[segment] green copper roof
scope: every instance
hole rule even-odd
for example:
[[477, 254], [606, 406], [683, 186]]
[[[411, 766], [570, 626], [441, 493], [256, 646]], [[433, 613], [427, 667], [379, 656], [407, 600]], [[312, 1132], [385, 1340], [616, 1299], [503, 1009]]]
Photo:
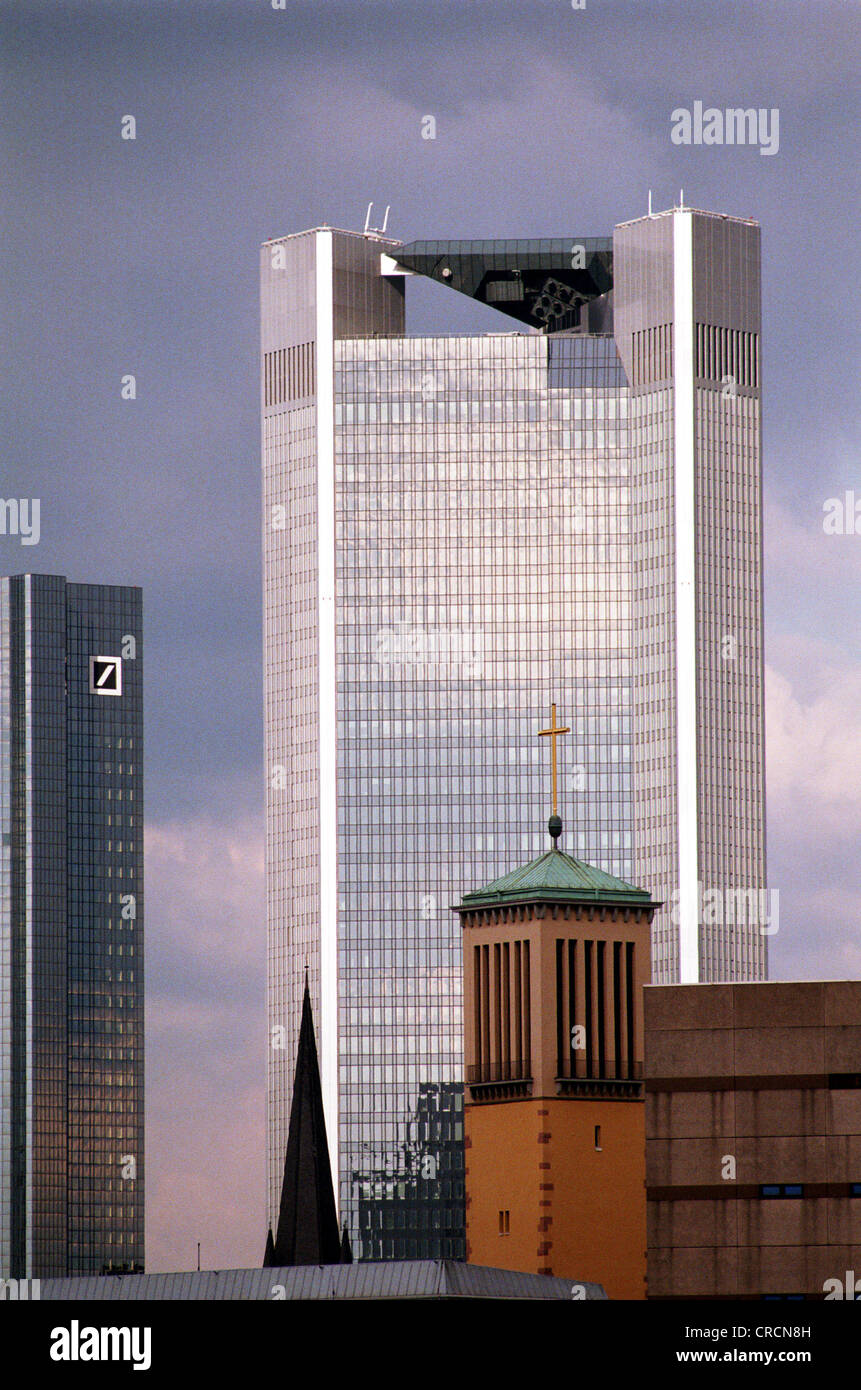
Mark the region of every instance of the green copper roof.
[[656, 905], [648, 892], [582, 862], [555, 848], [528, 864], [513, 871], [482, 889], [464, 894], [459, 909], [499, 906], [517, 903], [546, 902], [562, 903], [569, 902], [640, 906]]

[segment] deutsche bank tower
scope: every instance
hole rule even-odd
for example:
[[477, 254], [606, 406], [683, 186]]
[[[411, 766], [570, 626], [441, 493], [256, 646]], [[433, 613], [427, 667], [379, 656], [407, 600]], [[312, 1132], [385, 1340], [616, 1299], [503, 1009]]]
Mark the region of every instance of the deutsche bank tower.
[[[359, 1259], [463, 1258], [461, 931], [450, 905], [546, 849], [546, 741], [536, 737], [554, 701], [571, 732], [560, 753], [562, 848], [650, 892], [663, 903], [653, 926], [653, 978], [660, 982], [764, 979], [771, 921], [765, 902], [760, 365], [760, 237], [756, 222], [679, 207], [620, 225], [606, 238], [401, 242], [324, 227], [267, 242], [260, 251], [269, 1010], [268, 1221], [276, 1219], [306, 969], [318, 1028], [327, 1128], [341, 1216]], [[499, 310], [496, 333], [407, 337], [405, 298], [416, 275]]]
[[0, 1278], [28, 1279], [142, 1270], [144, 1265], [143, 770], [141, 591], [133, 587], [68, 583], [63, 576], [24, 574], [0, 579], [0, 1126]]

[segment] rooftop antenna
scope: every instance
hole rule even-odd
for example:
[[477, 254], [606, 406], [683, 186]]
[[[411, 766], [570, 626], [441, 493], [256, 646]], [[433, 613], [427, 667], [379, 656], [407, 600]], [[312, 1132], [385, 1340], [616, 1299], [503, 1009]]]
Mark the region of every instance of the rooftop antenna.
[[651, 217], [652, 215], [652, 192], [649, 188], [648, 197], [648, 216]]
[[684, 190], [680, 188], [680, 200], [679, 205], [680, 209], [684, 209]]
[[372, 226], [371, 221], [374, 204], [369, 203], [364, 226], [364, 235], [373, 238], [381, 238], [385, 234], [387, 226], [390, 209], [390, 205], [386, 206], [382, 227]]

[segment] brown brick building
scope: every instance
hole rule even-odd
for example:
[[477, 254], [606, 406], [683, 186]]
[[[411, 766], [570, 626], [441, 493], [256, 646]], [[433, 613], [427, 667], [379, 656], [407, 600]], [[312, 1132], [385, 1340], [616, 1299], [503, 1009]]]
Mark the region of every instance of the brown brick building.
[[600, 1283], [612, 1299], [645, 1297], [645, 1201], [642, 997], [650, 969], [650, 924], [656, 906], [648, 894], [564, 854], [554, 846], [545, 855], [478, 892], [466, 894], [458, 909], [463, 924], [466, 1092], [465, 1116], [467, 1261]]
[[845, 1283], [846, 1271], [861, 1273], [861, 981], [650, 986], [644, 991], [649, 1298], [755, 1298], [782, 1296], [824, 1298], [829, 1279]]

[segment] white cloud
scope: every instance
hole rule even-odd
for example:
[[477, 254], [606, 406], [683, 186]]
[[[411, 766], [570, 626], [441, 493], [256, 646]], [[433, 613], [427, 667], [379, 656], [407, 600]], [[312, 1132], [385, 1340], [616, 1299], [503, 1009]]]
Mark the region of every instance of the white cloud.
[[767, 788], [769, 883], [780, 891], [780, 931], [772, 943], [770, 970], [771, 978], [861, 978], [861, 906], [855, 878], [861, 832], [861, 798], [858, 791], [861, 768], [861, 670], [847, 664], [845, 655], [825, 641], [800, 635], [782, 643], [783, 669], [767, 668], [766, 685]]
[[[830, 462], [821, 495], [805, 506], [797, 503], [791, 510], [777, 496], [774, 490], [768, 490], [765, 501], [764, 550], [765, 570], [769, 582], [788, 586], [786, 611], [789, 615], [794, 611], [793, 600], [797, 596], [799, 581], [805, 579], [822, 592], [832, 591], [837, 601], [847, 582], [857, 583], [861, 578], [861, 535], [828, 535], [823, 530], [823, 505], [829, 497], [843, 498], [852, 485], [851, 476], [842, 474], [838, 464]], [[861, 498], [861, 484], [854, 489]]]
[[263, 958], [265, 931], [263, 884], [263, 815], [222, 826], [206, 818], [148, 824], [145, 831], [147, 910], [150, 938], [169, 949], [207, 960], [208, 965], [246, 964], [256, 957]]
[[805, 701], [797, 694], [789, 677], [769, 666], [766, 678], [766, 717], [769, 802], [772, 814], [785, 817], [791, 822], [800, 816], [810, 833], [813, 825], [845, 835], [850, 828], [861, 834], [861, 798], [858, 791], [861, 774], [861, 670], [836, 663], [819, 671], [820, 693]]

